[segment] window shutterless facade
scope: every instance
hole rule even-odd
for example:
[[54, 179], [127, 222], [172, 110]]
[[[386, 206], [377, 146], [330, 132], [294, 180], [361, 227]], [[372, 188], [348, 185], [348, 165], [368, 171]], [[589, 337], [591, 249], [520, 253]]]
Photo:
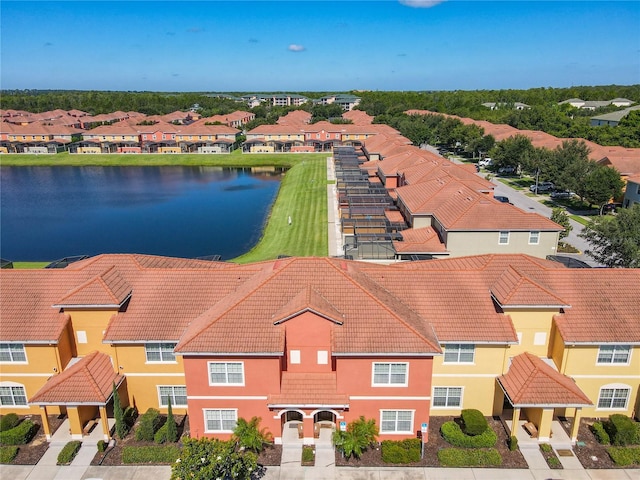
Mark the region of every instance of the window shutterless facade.
[[529, 232], [529, 242], [527, 242], [531, 245], [535, 245], [539, 244], [540, 234], [540, 232], [538, 231], [533, 231]]
[[597, 360], [597, 364], [627, 364], [630, 362], [631, 350], [631, 345], [602, 345], [599, 349]]
[[244, 385], [244, 370], [242, 362], [208, 362], [209, 372], [209, 385], [236, 385], [240, 386]]
[[433, 407], [448, 408], [458, 408], [462, 406], [462, 387], [434, 387], [434, 392], [432, 402]]
[[145, 343], [146, 361], [149, 362], [170, 362], [172, 363], [176, 361], [174, 353], [175, 343]]
[[172, 407], [187, 407], [187, 401], [186, 386], [158, 386], [159, 404], [160, 406], [164, 407], [168, 406], [168, 400], [171, 399], [171, 403]]
[[413, 433], [413, 410], [381, 410], [380, 424], [381, 426], [380, 433]]
[[373, 377], [372, 382], [372, 386], [407, 386], [408, 382], [408, 363], [382, 363], [374, 362], [372, 370]]
[[444, 355], [444, 363], [473, 363], [475, 355], [475, 345], [471, 344], [445, 344]]
[[25, 349], [23, 344], [18, 344], [0, 343], [0, 362], [17, 363], [26, 363], [27, 361]]
[[0, 406], [27, 406], [27, 399], [25, 390], [24, 386], [18, 385], [0, 385]]
[[499, 244], [502, 245], [508, 245], [509, 243], [509, 232], [507, 231], [503, 231], [499, 232]]
[[204, 409], [205, 427], [205, 432], [209, 433], [216, 432], [232, 432], [236, 426], [237, 420], [237, 409]]
[[600, 409], [626, 409], [631, 389], [628, 387], [612, 387], [606, 386], [601, 388], [599, 394], [597, 408]]

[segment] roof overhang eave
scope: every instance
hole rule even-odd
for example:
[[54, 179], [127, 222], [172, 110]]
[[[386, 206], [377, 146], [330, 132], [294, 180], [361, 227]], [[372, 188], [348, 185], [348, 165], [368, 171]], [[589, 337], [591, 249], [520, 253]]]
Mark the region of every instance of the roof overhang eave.
[[184, 356], [203, 356], [226, 357], [265, 357], [280, 356], [284, 355], [284, 351], [272, 352], [201, 352], [175, 351], [174, 354]]
[[312, 404], [283, 403], [282, 404], [274, 403], [267, 403], [268, 408], [276, 409], [289, 408], [332, 408], [347, 409], [351, 406], [348, 404], [336, 404], [330, 403], [324, 404], [320, 403]]

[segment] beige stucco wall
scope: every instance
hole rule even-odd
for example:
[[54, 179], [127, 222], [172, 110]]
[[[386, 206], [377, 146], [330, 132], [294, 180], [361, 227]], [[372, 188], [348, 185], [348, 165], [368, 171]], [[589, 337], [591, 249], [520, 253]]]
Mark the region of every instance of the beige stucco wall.
[[485, 254], [490, 253], [523, 253], [540, 258], [544, 258], [548, 255], [556, 254], [559, 232], [540, 232], [539, 244], [533, 245], [529, 245], [529, 232], [511, 232], [508, 245], [499, 245], [499, 231], [486, 232], [470, 231], [449, 231], [447, 234], [446, 247], [451, 253], [451, 257]]

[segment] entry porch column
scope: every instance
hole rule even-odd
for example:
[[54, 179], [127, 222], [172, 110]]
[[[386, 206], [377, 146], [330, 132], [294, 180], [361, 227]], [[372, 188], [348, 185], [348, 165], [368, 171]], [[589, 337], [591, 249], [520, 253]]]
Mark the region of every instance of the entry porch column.
[[47, 442], [51, 440], [51, 428], [49, 422], [47, 411], [47, 407], [43, 405], [44, 406], [40, 406], [40, 413], [42, 420], [42, 424], [43, 428], [46, 438]]

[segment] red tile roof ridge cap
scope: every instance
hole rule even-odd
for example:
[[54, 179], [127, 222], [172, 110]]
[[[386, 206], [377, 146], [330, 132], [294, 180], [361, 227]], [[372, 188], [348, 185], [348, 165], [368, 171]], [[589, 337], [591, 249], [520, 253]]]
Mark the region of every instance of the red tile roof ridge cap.
[[[122, 301], [115, 296], [110, 286], [105, 282], [104, 277], [115, 269], [117, 274], [116, 265], [112, 265], [106, 268], [102, 273], [96, 274], [68, 292], [58, 301], [53, 305], [63, 305], [65, 300], [79, 292], [91, 284], [97, 281], [101, 286], [107, 295], [113, 300], [114, 304], [120, 304]], [[119, 278], [123, 280], [122, 277]]]
[[506, 300], [508, 301], [515, 293], [516, 288], [520, 286], [525, 282], [531, 284], [545, 293], [559, 301], [559, 303], [567, 308], [571, 308], [565, 300], [561, 298], [548, 287], [544, 284], [532, 279], [531, 277], [526, 274], [521, 272], [512, 265], [509, 265], [501, 275], [496, 283], [500, 281], [500, 280], [507, 271], [511, 270], [517, 275], [519, 279], [515, 286], [511, 289], [511, 293], [508, 295]]

